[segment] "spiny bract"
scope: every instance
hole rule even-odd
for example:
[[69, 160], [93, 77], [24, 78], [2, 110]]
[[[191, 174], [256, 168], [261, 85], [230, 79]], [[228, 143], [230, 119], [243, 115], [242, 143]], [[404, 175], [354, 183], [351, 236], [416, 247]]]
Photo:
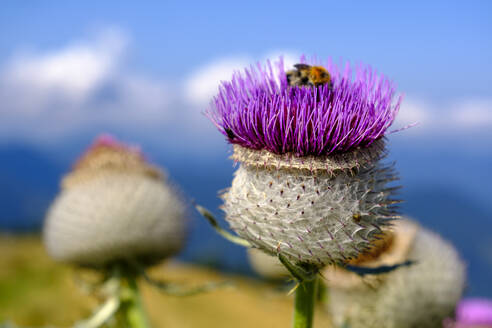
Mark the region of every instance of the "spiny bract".
[[[223, 195], [226, 218], [234, 231], [257, 247], [272, 255], [281, 254], [296, 262], [310, 263], [319, 266], [331, 263], [343, 263], [370, 246], [370, 241], [376, 237], [381, 231], [380, 227], [396, 216], [393, 206], [394, 200], [390, 198], [394, 189], [387, 186], [388, 182], [395, 179], [391, 167], [382, 166], [377, 161], [352, 170], [328, 171], [324, 169], [312, 170], [305, 168], [276, 168], [272, 162], [268, 165], [241, 164], [236, 172], [231, 188]], [[257, 152], [242, 147], [241, 152]], [[326, 157], [325, 161], [332, 161]]]

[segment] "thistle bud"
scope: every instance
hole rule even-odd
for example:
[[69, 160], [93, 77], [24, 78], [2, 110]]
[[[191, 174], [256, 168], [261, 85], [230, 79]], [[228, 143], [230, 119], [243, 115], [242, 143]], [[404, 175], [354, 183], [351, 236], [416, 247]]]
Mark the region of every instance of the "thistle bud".
[[385, 154], [383, 136], [397, 113], [400, 100], [393, 102], [394, 88], [385, 77], [375, 75], [368, 66], [356, 70], [354, 79], [349, 68], [343, 72], [335, 65], [328, 63], [326, 67], [330, 77], [329, 84], [313, 83], [306, 85], [290, 85], [281, 60], [276, 71], [269, 64], [250, 68], [243, 74], [236, 73], [231, 82], [224, 82], [214, 100], [214, 108], [209, 111], [209, 117], [234, 147], [233, 160], [239, 163], [231, 188], [223, 194], [226, 219], [234, 231], [257, 248], [271, 255], [280, 254], [293, 261], [311, 264], [320, 267], [332, 263], [344, 263], [368, 248], [388, 221], [397, 217], [391, 196], [394, 190], [387, 185], [396, 178], [393, 170], [380, 162]]
[[408, 220], [398, 220], [390, 230], [385, 229], [386, 237], [373, 254], [365, 254], [351, 264], [368, 267], [390, 266], [410, 260], [414, 264], [400, 267], [386, 274], [360, 276], [341, 268], [327, 267], [323, 273], [331, 300], [326, 303], [336, 327], [348, 324], [351, 328], [396, 327], [400, 328], [421, 327], [440, 327], [444, 319], [452, 315], [453, 311], [463, 292], [465, 279], [465, 268], [454, 247], [436, 234]]
[[148, 164], [139, 150], [123, 144], [108, 136], [103, 136], [98, 138], [75, 165], [73, 170], [62, 179], [61, 190], [48, 211], [44, 226], [44, 242], [48, 252], [54, 259], [80, 265], [97, 267], [119, 261], [135, 260], [145, 264], [154, 263], [179, 251], [183, 245], [186, 233], [185, 207], [173, 188], [168, 185], [164, 176], [156, 167]]

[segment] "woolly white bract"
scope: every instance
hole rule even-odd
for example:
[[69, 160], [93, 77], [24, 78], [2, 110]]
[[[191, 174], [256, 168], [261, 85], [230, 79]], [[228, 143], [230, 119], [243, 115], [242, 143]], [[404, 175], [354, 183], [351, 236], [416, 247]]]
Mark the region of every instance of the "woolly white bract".
[[[387, 184], [395, 179], [392, 169], [379, 163], [383, 145], [378, 144], [363, 150], [336, 156], [305, 158], [292, 158], [235, 146], [233, 158], [240, 162], [230, 189], [223, 195], [226, 218], [232, 229], [256, 247], [272, 255], [281, 254], [296, 262], [309, 263], [319, 266], [331, 263], [342, 263], [355, 256], [370, 246], [370, 242], [379, 234], [383, 225], [396, 216], [392, 207], [393, 201], [390, 197], [393, 191]], [[271, 156], [277, 156], [273, 161]]]
[[[442, 326], [443, 319], [452, 315], [453, 311], [463, 292], [465, 279], [465, 270], [464, 265], [453, 246], [442, 239], [436, 234], [424, 228], [419, 228], [408, 243], [404, 242], [393, 246], [379, 255], [374, 261], [359, 264], [369, 266], [383, 263], [389, 265], [408, 260], [416, 261], [412, 265], [398, 268], [390, 273], [362, 278], [340, 268], [327, 268], [324, 273], [326, 280], [330, 297], [327, 306], [336, 326], [341, 326], [347, 322], [351, 328], [374, 328], [378, 327], [393, 328], [411, 328], [415, 327], [430, 328]], [[410, 231], [401, 225], [397, 225], [395, 237], [396, 241], [407, 238], [404, 234]]]
[[90, 266], [99, 266], [121, 260], [131, 260], [147, 263], [152, 263], [177, 252], [184, 243], [186, 229], [185, 210], [183, 204], [172, 188], [168, 186], [159, 171], [146, 163], [140, 155], [121, 146], [108, 145], [95, 145], [81, 160], [75, 170], [64, 179], [62, 190], [53, 203], [47, 215], [44, 228], [44, 242], [49, 254], [57, 260]]

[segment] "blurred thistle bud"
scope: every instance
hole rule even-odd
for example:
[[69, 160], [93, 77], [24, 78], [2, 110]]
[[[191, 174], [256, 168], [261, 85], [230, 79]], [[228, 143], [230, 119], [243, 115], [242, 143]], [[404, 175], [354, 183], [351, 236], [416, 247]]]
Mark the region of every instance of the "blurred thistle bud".
[[409, 220], [398, 220], [393, 227], [385, 230], [383, 241], [371, 251], [354, 260], [351, 264], [366, 267], [379, 267], [383, 265], [391, 266], [411, 259], [413, 264], [399, 268], [384, 274], [360, 276], [341, 268], [327, 267], [323, 273], [331, 300], [326, 305], [336, 327], [341, 327], [346, 323], [352, 328], [396, 327], [400, 328], [421, 327], [441, 327], [443, 320], [451, 315], [463, 292], [465, 281], [465, 268], [454, 247], [434, 233]]
[[259, 275], [264, 278], [268, 280], [284, 280], [290, 276], [289, 272], [279, 260], [278, 258], [265, 253], [257, 249], [253, 248], [247, 249], [249, 262], [254, 271]]
[[56, 260], [87, 266], [100, 267], [114, 262], [131, 260], [144, 264], [151, 264], [176, 253], [182, 248], [186, 234], [185, 206], [173, 188], [169, 186], [160, 170], [148, 164], [139, 150], [121, 143], [109, 136], [100, 136], [75, 165], [73, 171], [64, 177], [61, 186], [61, 190], [48, 211], [44, 226], [44, 242], [49, 254]]
[[[223, 194], [226, 219], [234, 231], [257, 248], [271, 255], [281, 254], [292, 261], [310, 264], [320, 267], [330, 263], [344, 263], [368, 248], [388, 221], [397, 217], [392, 196], [394, 189], [387, 184], [396, 179], [393, 169], [380, 163], [385, 154], [384, 136], [397, 114], [401, 97], [395, 99], [395, 87], [383, 76], [379, 76], [369, 67], [357, 67], [354, 74], [348, 66], [343, 71], [329, 61], [324, 67], [314, 66], [319, 70], [329, 72], [327, 82], [309, 81], [309, 73], [300, 72], [286, 74], [281, 59], [276, 70], [268, 61], [266, 66], [258, 65], [245, 70], [243, 74], [236, 73], [230, 82], [223, 82], [210, 110], [206, 113], [220, 131], [234, 146], [233, 160], [240, 163], [230, 189]], [[290, 83], [294, 74], [300, 82], [304, 75], [308, 80], [301, 85]], [[299, 64], [298, 68], [309, 69], [311, 65]]]

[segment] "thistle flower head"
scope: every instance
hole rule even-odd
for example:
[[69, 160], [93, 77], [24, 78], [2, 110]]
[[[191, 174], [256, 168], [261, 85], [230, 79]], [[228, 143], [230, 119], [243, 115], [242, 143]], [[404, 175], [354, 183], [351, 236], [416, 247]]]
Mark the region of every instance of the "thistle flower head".
[[61, 191], [54, 201], [47, 214], [44, 227], [44, 242], [49, 254], [57, 260], [83, 265], [97, 267], [119, 261], [132, 260], [145, 264], [157, 261], [175, 253], [182, 247], [186, 230], [185, 207], [173, 188], [168, 185], [159, 169], [147, 163], [141, 152], [137, 148], [127, 146], [108, 136], [102, 136], [96, 140], [76, 163], [73, 170], [63, 178]]
[[[236, 72], [231, 81], [223, 82], [217, 95], [213, 100], [213, 107], [206, 112], [220, 132], [226, 136], [229, 142], [253, 149], [264, 149], [277, 154], [292, 153], [298, 156], [331, 154], [337, 152], [345, 152], [355, 148], [369, 146], [376, 140], [384, 136], [397, 114], [402, 96], [396, 96], [394, 84], [384, 76], [378, 74], [369, 66], [338, 66], [330, 60], [323, 64], [331, 77], [330, 83], [320, 84], [313, 82], [313, 87], [289, 85], [282, 57], [274, 67], [269, 61], [264, 65], [251, 66], [242, 73]], [[319, 61], [313, 59], [308, 64], [321, 65]], [[302, 57], [300, 61], [306, 64], [306, 60]]]
[[354, 328], [397, 327], [401, 328], [420, 327], [440, 327], [444, 318], [451, 315], [463, 292], [465, 280], [465, 272], [464, 265], [453, 246], [439, 237], [438, 235], [407, 220], [398, 220], [391, 230], [392, 238], [389, 245], [384, 246], [381, 252], [374, 257], [365, 257], [357, 265], [368, 267], [378, 267], [382, 265], [394, 265], [409, 260], [413, 261], [412, 265], [398, 268], [388, 273], [362, 277], [341, 268], [327, 267], [323, 273], [325, 277], [330, 297], [333, 301], [327, 303], [328, 310], [332, 316], [335, 325], [340, 326], [346, 324]]
[[312, 264], [320, 267], [326, 264], [346, 262], [368, 248], [388, 221], [397, 217], [392, 197], [394, 190], [386, 184], [396, 179], [392, 168], [381, 164], [380, 160], [385, 154], [383, 137], [396, 116], [401, 98], [395, 99], [394, 87], [388, 79], [375, 73], [370, 67], [360, 66], [353, 71], [348, 65], [343, 70], [329, 61], [322, 67], [316, 60], [308, 64], [302, 59], [303, 64], [295, 65], [297, 71], [286, 72], [281, 59], [275, 68], [268, 62], [235, 74], [231, 81], [222, 83], [219, 93], [214, 99], [214, 106], [207, 114], [234, 147], [233, 159], [241, 164], [236, 173], [230, 189], [223, 194], [226, 219], [237, 233], [256, 247], [271, 255], [280, 254], [294, 261]]

